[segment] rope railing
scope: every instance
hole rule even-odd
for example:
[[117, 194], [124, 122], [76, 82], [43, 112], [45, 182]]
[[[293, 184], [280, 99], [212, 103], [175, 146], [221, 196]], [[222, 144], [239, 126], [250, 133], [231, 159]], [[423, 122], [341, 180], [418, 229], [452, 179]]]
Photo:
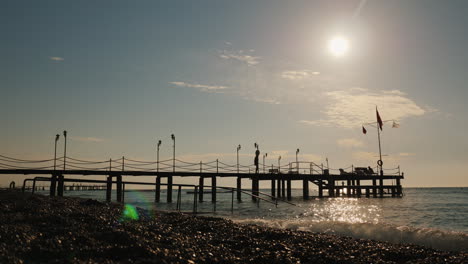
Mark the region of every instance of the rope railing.
[[[172, 172], [173, 170], [183, 172], [192, 172], [199, 171], [203, 172], [236, 173], [255, 173], [256, 168], [254, 164], [244, 165], [246, 164], [230, 164], [217, 160], [206, 162], [189, 162], [178, 159], [168, 159], [159, 161], [146, 161], [127, 158], [124, 157], [116, 159], [111, 159], [103, 161], [99, 160], [85, 160], [67, 156], [66, 158], [62, 156], [55, 159], [32, 160], [22, 159], [0, 155], [0, 168], [5, 169], [30, 169], [37, 170], [54, 168], [53, 164], [55, 160], [57, 170], [62, 170], [64, 159], [69, 170], [70, 169], [105, 171], [124, 171], [128, 169], [138, 171], [156, 171], [158, 166], [160, 172]], [[355, 166], [351, 165], [343, 168], [327, 168], [321, 164], [320, 165], [314, 162], [302, 161], [295, 161], [277, 166], [273, 164], [259, 163], [259, 173], [300, 174], [322, 174], [325, 169], [334, 174], [343, 171], [347, 173], [353, 173]], [[401, 174], [400, 166], [393, 168], [382, 169], [390, 174]], [[379, 167], [374, 167], [374, 171], [379, 171]], [[43, 166], [34, 166], [39, 163]]]

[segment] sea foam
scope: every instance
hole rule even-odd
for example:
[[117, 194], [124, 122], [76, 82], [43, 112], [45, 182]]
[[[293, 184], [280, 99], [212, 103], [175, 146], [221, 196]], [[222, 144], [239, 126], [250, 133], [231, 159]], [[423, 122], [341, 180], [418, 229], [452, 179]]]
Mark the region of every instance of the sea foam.
[[354, 223], [327, 221], [316, 221], [304, 219], [273, 220], [261, 219], [255, 219], [234, 219], [235, 222], [243, 224], [253, 224], [277, 228], [333, 234], [357, 238], [370, 239], [394, 243], [413, 244], [425, 246], [440, 250], [459, 251], [468, 251], [468, 234], [460, 232], [449, 231], [427, 228], [418, 228], [406, 226], [398, 226], [380, 223]]

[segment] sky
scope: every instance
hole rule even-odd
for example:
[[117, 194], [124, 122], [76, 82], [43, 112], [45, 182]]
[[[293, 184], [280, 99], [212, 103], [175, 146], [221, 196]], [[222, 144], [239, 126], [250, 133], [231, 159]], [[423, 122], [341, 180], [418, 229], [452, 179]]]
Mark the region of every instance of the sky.
[[[467, 86], [468, 60], [468, 37], [466, 33], [468, 2], [463, 0], [441, 1], [436, 0], [388, 1], [380, 0], [312, 1], [308, 0], [282, 1], [269, 0], [241, 1], [200, 0], [142, 1], [107, 0], [95, 1], [39, 1], [5, 0], [0, 11], [0, 56], [1, 122], [0, 155], [27, 159], [53, 158], [55, 134], [68, 130], [67, 155], [77, 158], [92, 160], [126, 157], [155, 161], [157, 140], [161, 140], [161, 159], [172, 157], [172, 133], [176, 138], [176, 157], [193, 162], [219, 160], [235, 164], [237, 146], [241, 143], [240, 159], [243, 164], [253, 164], [254, 142], [259, 143], [261, 154], [268, 153], [266, 164], [276, 164], [281, 154], [283, 164], [295, 160], [295, 150], [300, 148], [299, 159], [320, 164], [329, 161], [330, 168], [344, 168], [350, 166], [375, 166], [379, 157], [376, 127], [366, 126], [367, 134], [362, 134], [362, 124], [376, 121], [375, 106], [384, 120], [394, 120], [400, 128], [392, 128], [393, 122], [385, 123], [381, 134], [384, 169], [400, 166], [405, 175], [405, 187], [468, 186], [468, 175], [465, 165], [468, 160], [468, 140], [465, 135], [468, 128]], [[347, 39], [350, 47], [344, 56], [334, 56], [326, 45], [337, 34]], [[1, 176], [0, 186], [21, 178], [17, 176]], [[63, 147], [63, 136], [58, 143], [60, 155]], [[219, 184], [232, 185], [233, 181], [225, 180]]]

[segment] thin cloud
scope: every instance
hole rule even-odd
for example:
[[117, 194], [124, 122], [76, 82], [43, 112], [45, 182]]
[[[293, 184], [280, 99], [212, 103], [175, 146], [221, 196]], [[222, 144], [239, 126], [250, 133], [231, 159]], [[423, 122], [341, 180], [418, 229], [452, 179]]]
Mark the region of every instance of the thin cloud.
[[220, 90], [224, 90], [229, 88], [227, 86], [213, 85], [192, 84], [191, 83], [176, 81], [173, 82], [168, 82], [171, 84], [176, 85], [174, 86], [184, 87], [195, 88], [201, 91], [206, 92], [219, 92]]
[[329, 100], [322, 113], [326, 118], [315, 120], [300, 120], [299, 122], [306, 124], [320, 126], [333, 126], [347, 128], [353, 128], [361, 126], [362, 123], [375, 122], [375, 106], [378, 105], [381, 117], [385, 120], [400, 120], [410, 117], [424, 115], [427, 111], [418, 105], [404, 93], [398, 90], [373, 92], [363, 89], [352, 89], [345, 91], [335, 91], [325, 93], [325, 97]]
[[342, 147], [349, 148], [357, 147], [361, 147], [365, 144], [363, 142], [357, 139], [351, 138], [344, 138], [346, 139], [341, 139], [337, 140], [337, 145]]
[[56, 62], [60, 62], [66, 60], [62, 57], [49, 57], [49, 59]]
[[288, 71], [284, 71], [281, 73], [281, 77], [284, 79], [295, 80], [302, 80], [308, 78], [309, 78], [314, 75], [318, 75], [321, 73], [316, 71], [310, 71], [304, 70], [298, 71], [290, 70]]
[[[224, 59], [230, 60], [230, 59], [239, 61], [245, 63], [250, 66], [251, 66], [255, 65], [259, 63], [260, 57], [247, 54], [246, 52], [242, 50], [238, 51], [229, 51], [225, 50], [219, 52], [219, 57], [223, 58]], [[254, 50], [250, 50], [247, 52], [251, 52]]]
[[101, 138], [91, 137], [70, 137], [71, 140], [83, 142], [101, 142], [105, 140]]

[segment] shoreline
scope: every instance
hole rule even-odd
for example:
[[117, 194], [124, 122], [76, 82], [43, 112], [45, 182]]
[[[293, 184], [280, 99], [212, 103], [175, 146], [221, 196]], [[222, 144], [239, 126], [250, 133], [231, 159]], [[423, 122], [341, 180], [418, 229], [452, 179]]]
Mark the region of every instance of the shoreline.
[[[178, 213], [156, 212], [152, 213], [138, 208], [125, 208], [122, 204], [100, 202], [95, 200], [69, 197], [54, 198], [38, 195], [33, 196], [16, 191], [1, 191], [0, 192], [0, 263], [177, 263], [372, 263], [468, 263], [468, 253], [444, 251], [414, 245], [398, 244], [326, 234], [239, 224], [227, 219], [192, 215]], [[136, 212], [139, 220], [131, 220], [132, 215], [128, 211]]]

